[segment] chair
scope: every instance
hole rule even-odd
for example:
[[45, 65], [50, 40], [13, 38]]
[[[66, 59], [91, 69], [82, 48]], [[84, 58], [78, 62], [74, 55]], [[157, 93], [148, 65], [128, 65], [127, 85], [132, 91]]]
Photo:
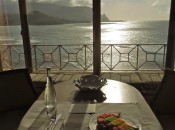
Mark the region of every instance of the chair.
[[16, 70], [11, 70], [0, 72], [0, 116], [0, 129], [5, 130], [12, 130], [17, 129], [18, 126], [22, 118], [27, 111], [33, 103], [37, 98], [38, 96], [33, 85], [29, 74], [28, 69], [18, 69]]
[[161, 82], [160, 87], [159, 87], [155, 96], [153, 99], [151, 104], [150, 104], [152, 109], [160, 122], [161, 123], [164, 130], [174, 130], [175, 128], [175, 71], [167, 70], [165, 70], [164, 76]]

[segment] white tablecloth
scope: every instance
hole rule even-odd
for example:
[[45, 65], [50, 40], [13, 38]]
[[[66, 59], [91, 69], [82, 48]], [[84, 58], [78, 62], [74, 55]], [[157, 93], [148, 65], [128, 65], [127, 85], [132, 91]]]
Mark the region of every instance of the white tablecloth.
[[[133, 120], [134, 122], [138, 122], [141, 124], [142, 130], [162, 130], [161, 126], [158, 121], [154, 114], [152, 112], [148, 105], [144, 104], [140, 105], [140, 103], [107, 103], [87, 104], [75, 104], [63, 102], [58, 102], [57, 107], [57, 111], [62, 114], [61, 118], [56, 126], [55, 130], [60, 130], [62, 126], [64, 126], [64, 130], [88, 130], [89, 128], [89, 120], [90, 122], [92, 118], [98, 114], [111, 112], [115, 113], [116, 112], [121, 112], [121, 116]], [[37, 100], [26, 114], [22, 120], [19, 126], [18, 130], [45, 130], [45, 129], [49, 123], [49, 119], [46, 114], [46, 112], [44, 108], [44, 100]]]

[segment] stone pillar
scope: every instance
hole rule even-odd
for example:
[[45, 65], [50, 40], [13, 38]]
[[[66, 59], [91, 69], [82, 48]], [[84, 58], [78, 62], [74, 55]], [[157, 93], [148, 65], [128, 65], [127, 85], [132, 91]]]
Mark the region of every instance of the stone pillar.
[[100, 75], [101, 71], [101, 0], [93, 0], [93, 74], [98, 75]]

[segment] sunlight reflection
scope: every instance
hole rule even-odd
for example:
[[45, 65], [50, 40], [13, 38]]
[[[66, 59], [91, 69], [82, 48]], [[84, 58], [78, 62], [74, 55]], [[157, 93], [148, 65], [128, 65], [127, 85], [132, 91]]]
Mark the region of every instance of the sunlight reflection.
[[104, 41], [104, 43], [109, 44], [118, 44], [122, 43], [127, 40], [130, 36], [129, 32], [125, 31], [123, 31], [121, 30], [126, 30], [128, 27], [130, 23], [125, 23], [127, 22], [121, 23], [117, 23], [117, 22], [115, 23], [107, 24], [103, 23], [101, 27], [102, 31], [101, 38], [102, 41]]
[[121, 103], [122, 101], [122, 97], [124, 97], [120, 94], [122, 94], [121, 90], [122, 91], [121, 89], [117, 89], [117, 93], [116, 90], [117, 87], [115, 83], [115, 87], [111, 86], [113, 84], [108, 83], [111, 85], [108, 87], [106, 87], [102, 90], [105, 91], [106, 97], [108, 97], [105, 101], [105, 102], [116, 103]]

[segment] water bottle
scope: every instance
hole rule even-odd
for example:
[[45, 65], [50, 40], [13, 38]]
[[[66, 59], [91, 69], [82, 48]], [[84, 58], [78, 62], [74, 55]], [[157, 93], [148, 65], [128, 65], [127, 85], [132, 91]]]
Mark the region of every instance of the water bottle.
[[48, 116], [54, 116], [52, 115], [56, 114], [56, 93], [54, 87], [54, 86], [51, 75], [50, 74], [50, 68], [45, 69], [47, 70], [47, 79], [45, 91], [45, 106], [47, 113]]

